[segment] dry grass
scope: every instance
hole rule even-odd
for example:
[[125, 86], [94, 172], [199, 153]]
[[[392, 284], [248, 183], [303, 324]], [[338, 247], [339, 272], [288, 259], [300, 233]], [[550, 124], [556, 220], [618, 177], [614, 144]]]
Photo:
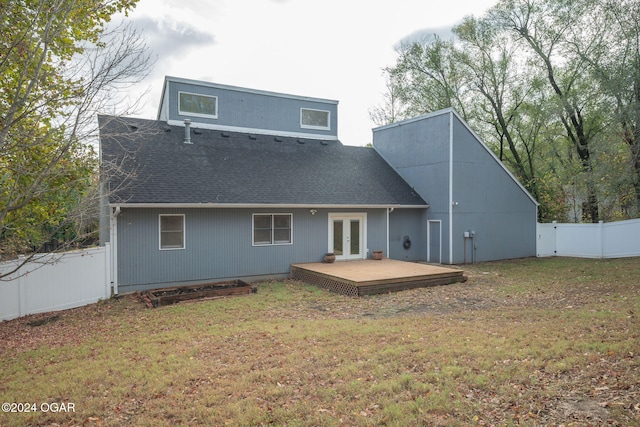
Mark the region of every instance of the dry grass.
[[0, 413], [1, 426], [41, 425], [136, 426], [181, 425], [393, 426], [540, 425], [640, 425], [640, 330], [637, 314], [640, 310], [640, 258], [602, 261], [553, 258], [481, 264], [467, 268], [468, 283], [356, 299], [332, 294], [298, 282], [262, 283], [256, 295], [148, 309], [130, 297], [58, 313], [33, 316], [0, 323], [0, 402], [74, 404], [75, 413]]

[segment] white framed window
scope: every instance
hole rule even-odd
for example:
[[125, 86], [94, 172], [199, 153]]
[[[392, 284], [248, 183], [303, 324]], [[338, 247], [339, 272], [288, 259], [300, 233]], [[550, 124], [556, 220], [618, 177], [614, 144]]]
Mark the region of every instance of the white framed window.
[[185, 249], [185, 214], [159, 214], [159, 250], [168, 250]]
[[218, 119], [218, 97], [216, 96], [205, 95], [179, 91], [178, 94], [178, 113], [181, 115], [187, 115], [200, 117]]
[[311, 129], [326, 130], [330, 130], [330, 111], [313, 109], [305, 108], [301, 108], [300, 113], [300, 118], [301, 128]]
[[274, 214], [253, 214], [252, 223], [252, 242], [253, 246], [280, 245], [292, 244], [292, 214], [288, 213], [276, 213]]

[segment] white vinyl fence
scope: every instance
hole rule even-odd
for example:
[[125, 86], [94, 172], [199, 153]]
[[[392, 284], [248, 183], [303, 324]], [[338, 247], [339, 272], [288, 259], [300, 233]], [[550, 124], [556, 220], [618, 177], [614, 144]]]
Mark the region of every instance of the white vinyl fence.
[[[108, 246], [55, 254], [45, 254], [26, 264], [10, 276], [0, 279], [0, 321], [7, 320], [30, 314], [67, 309], [94, 303], [101, 299], [108, 299], [111, 295], [109, 250]], [[0, 262], [0, 273], [10, 271], [18, 265], [18, 261]]]
[[537, 225], [537, 257], [558, 256], [594, 258], [615, 258], [640, 256], [640, 219], [608, 223], [586, 224], [547, 223]]

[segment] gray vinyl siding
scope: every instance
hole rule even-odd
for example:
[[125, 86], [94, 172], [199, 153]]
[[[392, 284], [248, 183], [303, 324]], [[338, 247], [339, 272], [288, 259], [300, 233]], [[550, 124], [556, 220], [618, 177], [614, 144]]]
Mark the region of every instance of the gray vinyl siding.
[[[419, 255], [415, 248], [410, 255], [404, 249], [394, 250], [390, 249], [391, 257], [400, 260], [409, 259], [413, 256], [420, 256], [412, 259], [426, 260], [427, 232], [427, 220], [442, 220], [442, 263], [449, 260], [449, 191], [449, 114], [442, 114], [422, 120], [416, 120], [400, 126], [392, 126], [374, 132], [373, 146], [381, 155], [398, 173], [429, 205], [426, 215], [418, 218], [416, 214], [410, 219], [403, 215], [397, 215], [395, 210], [390, 216], [390, 231], [412, 227], [419, 232], [421, 241], [412, 238], [413, 246], [420, 246]], [[399, 248], [402, 248], [402, 242], [398, 242]], [[409, 221], [416, 223], [410, 227]]]
[[[536, 252], [536, 221], [537, 209], [535, 203], [511, 177], [507, 171], [498, 164], [496, 159], [480, 144], [472, 133], [454, 116], [453, 173], [453, 189], [454, 198], [459, 204], [454, 207], [454, 262], [459, 263], [464, 261], [464, 231], [476, 231], [473, 243], [476, 261], [484, 261], [535, 256]], [[471, 241], [467, 241], [468, 251], [466, 260], [469, 261], [471, 254]]]
[[[155, 288], [179, 284], [191, 284], [240, 278], [249, 282], [268, 277], [282, 277], [289, 275], [290, 263], [320, 262], [328, 246], [328, 212], [366, 212], [369, 250], [386, 248], [386, 213], [384, 209], [347, 210], [343, 209], [318, 209], [314, 216], [309, 209], [163, 209], [123, 208], [118, 218], [118, 276], [119, 292], [123, 293], [136, 290]], [[252, 213], [293, 213], [293, 243], [284, 245], [252, 246]], [[158, 214], [185, 214], [185, 249], [169, 250], [159, 250]]]
[[[397, 209], [389, 214], [389, 226], [390, 230], [389, 241], [389, 258], [404, 261], [420, 261], [426, 259], [427, 224], [426, 215], [427, 209]], [[408, 249], [404, 247], [405, 236], [409, 238], [411, 245]]]
[[448, 185], [449, 157], [449, 124], [448, 115], [440, 115], [424, 120], [412, 122], [402, 126], [392, 127], [379, 131], [374, 132], [374, 147], [381, 155], [400, 175], [430, 206], [430, 211], [447, 211], [446, 206], [449, 197], [446, 189]]
[[[191, 119], [194, 127], [198, 127], [198, 123], [213, 126], [219, 126], [270, 131], [275, 134], [282, 133], [293, 133], [337, 137], [338, 118], [337, 102], [328, 100], [324, 103], [321, 99], [290, 96], [282, 94], [230, 88], [226, 86], [204, 85], [169, 80], [166, 85], [160, 119], [182, 121], [187, 118]], [[180, 91], [218, 97], [218, 115], [217, 119], [179, 114], [178, 105], [178, 95]], [[300, 124], [300, 108], [305, 108], [330, 111], [330, 130], [302, 128]]]
[[[475, 244], [475, 261], [485, 261], [532, 256], [536, 254], [536, 225], [537, 205], [500, 163], [452, 111], [445, 111], [374, 130], [374, 148], [429, 205], [426, 218], [419, 221], [441, 220], [442, 263], [459, 264], [465, 262], [464, 231], [476, 231], [474, 242], [467, 240], [468, 250], [466, 260], [470, 261]], [[406, 222], [418, 220], [396, 217], [392, 214], [390, 221], [391, 233], [400, 226], [409, 227]], [[452, 192], [454, 205], [449, 201], [450, 167], [452, 167]], [[449, 157], [452, 139], [453, 157]], [[453, 226], [450, 225], [450, 210]]]

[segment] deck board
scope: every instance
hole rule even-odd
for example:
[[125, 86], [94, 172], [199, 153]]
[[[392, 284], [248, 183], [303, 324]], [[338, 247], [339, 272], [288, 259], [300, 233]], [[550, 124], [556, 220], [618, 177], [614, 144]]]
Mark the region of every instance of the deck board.
[[304, 263], [291, 265], [291, 277], [337, 292], [354, 296], [358, 296], [397, 291], [419, 287], [442, 285], [465, 281], [465, 277], [462, 270], [425, 264], [385, 259], [381, 260], [362, 260], [331, 263]]

